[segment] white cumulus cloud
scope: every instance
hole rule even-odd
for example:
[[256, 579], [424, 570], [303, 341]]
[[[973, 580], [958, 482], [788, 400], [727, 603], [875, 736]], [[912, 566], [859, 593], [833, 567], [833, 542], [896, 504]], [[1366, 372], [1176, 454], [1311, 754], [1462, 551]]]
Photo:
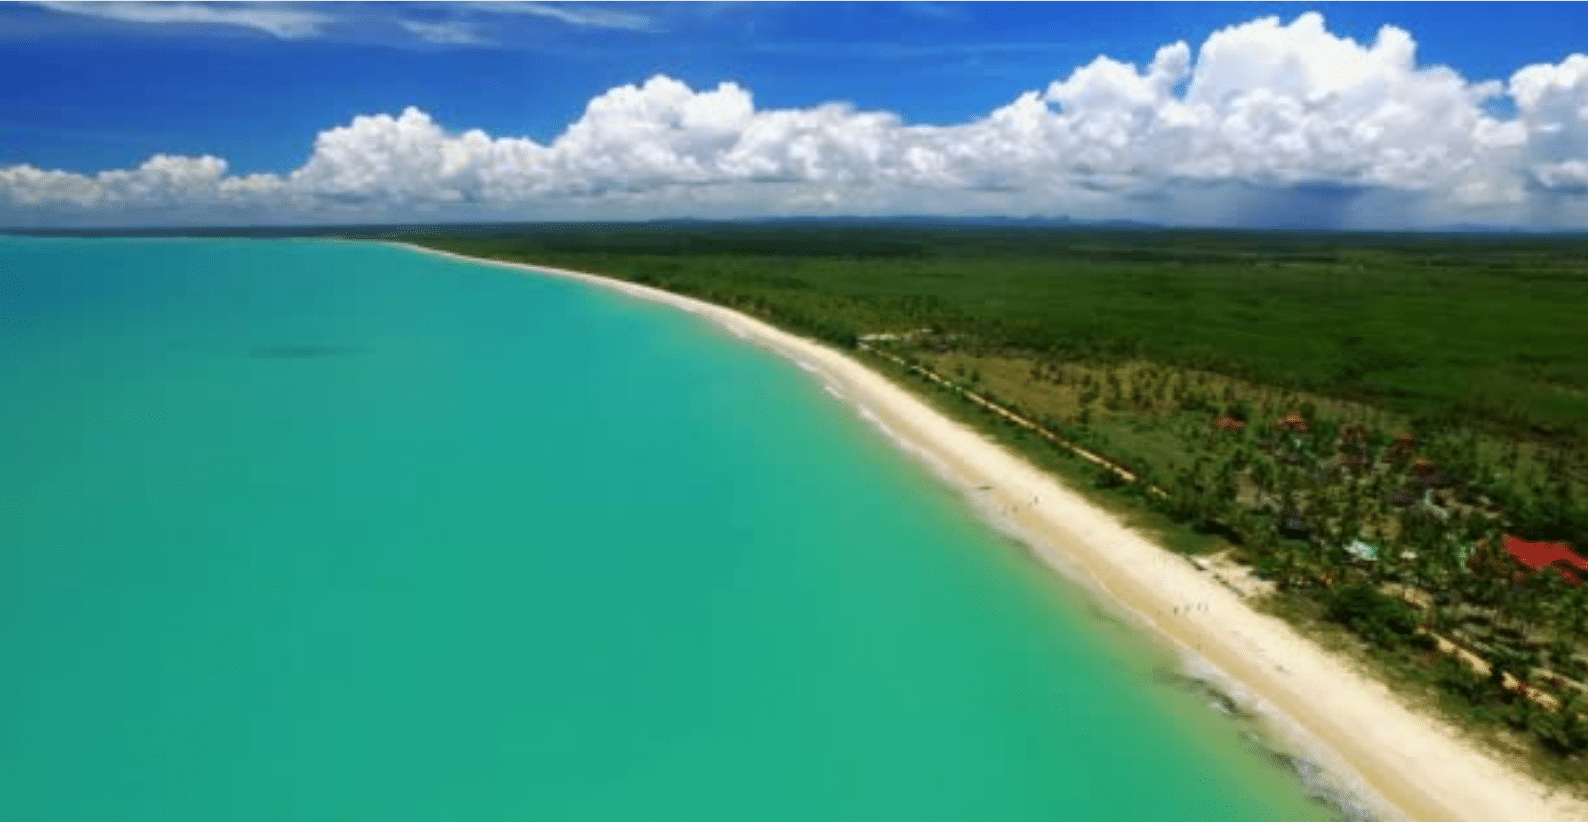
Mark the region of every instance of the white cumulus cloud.
[[1577, 54], [1558, 64], [1529, 66], [1515, 73], [1511, 79], [1508, 89], [1518, 108], [1520, 127], [1526, 136], [1517, 141], [1525, 147], [1523, 161], [1528, 183], [1550, 190], [1571, 190], [1588, 193], [1588, 97], [1588, 56]]
[[[213, 207], [230, 216], [247, 211], [329, 218], [346, 213], [487, 214], [497, 217], [555, 215], [576, 207], [589, 216], [725, 215], [806, 211], [1061, 214], [1219, 224], [1274, 220], [1342, 227], [1441, 221], [1502, 221], [1588, 213], [1576, 198], [1588, 198], [1588, 55], [1520, 68], [1506, 81], [1472, 81], [1445, 67], [1420, 65], [1411, 33], [1386, 25], [1369, 44], [1333, 35], [1320, 15], [1306, 12], [1289, 23], [1267, 17], [1217, 31], [1196, 49], [1183, 42], [1164, 45], [1144, 67], [1102, 56], [970, 122], [948, 125], [909, 125], [893, 114], [833, 103], [798, 109], [759, 109], [750, 90], [730, 81], [699, 91], [665, 75], [604, 91], [552, 142], [447, 129], [422, 110], [363, 116], [319, 134], [304, 165], [283, 175], [228, 176], [220, 158], [155, 157], [137, 169], [85, 175], [20, 166], [0, 170], [0, 213], [11, 219], [158, 219], [164, 213]], [[1517, 113], [1506, 119], [1488, 113], [1489, 101], [1507, 96]]]

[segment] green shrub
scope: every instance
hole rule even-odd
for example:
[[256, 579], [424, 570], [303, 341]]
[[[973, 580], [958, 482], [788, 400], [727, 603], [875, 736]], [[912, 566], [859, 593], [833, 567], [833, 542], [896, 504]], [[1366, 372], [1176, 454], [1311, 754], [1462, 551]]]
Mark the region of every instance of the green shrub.
[[1441, 656], [1434, 665], [1433, 678], [1436, 685], [1443, 690], [1461, 698], [1469, 704], [1480, 705], [1488, 701], [1492, 695], [1492, 686], [1488, 679], [1479, 675], [1458, 661], [1446, 656]]
[[1398, 599], [1383, 593], [1367, 583], [1355, 583], [1334, 588], [1324, 593], [1326, 613], [1328, 618], [1341, 624], [1368, 640], [1386, 649], [1394, 649], [1406, 643], [1427, 648], [1427, 637], [1418, 638], [1418, 615], [1410, 606]]
[[1568, 697], [1563, 703], [1560, 712], [1539, 711], [1535, 713], [1533, 727], [1546, 748], [1558, 756], [1567, 757], [1588, 752], [1588, 720], [1584, 720], [1576, 699]]
[[1098, 466], [1094, 470], [1094, 475], [1093, 486], [1099, 488], [1115, 488], [1124, 484], [1125, 480], [1112, 470], [1106, 467]]

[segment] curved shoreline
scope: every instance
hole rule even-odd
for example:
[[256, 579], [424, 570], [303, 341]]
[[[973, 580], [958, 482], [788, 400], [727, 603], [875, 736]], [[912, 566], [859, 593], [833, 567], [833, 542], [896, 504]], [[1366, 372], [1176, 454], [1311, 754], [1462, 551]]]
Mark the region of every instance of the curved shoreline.
[[1235, 594], [1189, 567], [1181, 558], [1145, 540], [1026, 461], [931, 408], [923, 400], [842, 353], [727, 308], [647, 286], [576, 271], [473, 257], [402, 243], [389, 245], [466, 262], [496, 266], [523, 274], [571, 278], [704, 316], [737, 335], [807, 367], [912, 455], [962, 491], [985, 513], [993, 513], [1047, 565], [1099, 593], [1101, 599], [1180, 650], [1186, 667], [1256, 710], [1277, 738], [1304, 751], [1382, 818], [1434, 822], [1588, 822], [1588, 804], [1558, 795], [1478, 751], [1445, 724], [1406, 709], [1385, 686], [1360, 675], [1278, 620], [1252, 611]]

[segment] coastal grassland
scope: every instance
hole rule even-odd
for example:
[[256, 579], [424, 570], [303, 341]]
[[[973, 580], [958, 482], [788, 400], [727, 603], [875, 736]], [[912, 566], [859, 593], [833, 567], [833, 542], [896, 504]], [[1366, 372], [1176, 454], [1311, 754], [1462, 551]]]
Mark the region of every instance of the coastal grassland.
[[[1139, 360], [1117, 362], [1063, 361], [1007, 354], [976, 354], [914, 346], [911, 355], [933, 371], [961, 380], [971, 389], [995, 395], [1056, 427], [1071, 421], [1094, 433], [1112, 457], [1157, 477], [1172, 477], [1192, 468], [1199, 456], [1215, 460], [1227, 447], [1258, 446], [1277, 421], [1289, 413], [1301, 411], [1315, 423], [1321, 419], [1364, 426], [1367, 430], [1388, 433], [1432, 429], [1470, 440], [1477, 464], [1500, 466], [1515, 479], [1515, 494], [1526, 496], [1537, 487], [1563, 437], [1472, 425], [1472, 420], [1450, 421], [1414, 417], [1367, 403], [1257, 383], [1203, 370], [1167, 367]], [[1212, 424], [1223, 415], [1239, 416], [1250, 431], [1217, 431]], [[1588, 485], [1588, 464], [1577, 462], [1565, 466], [1577, 487]]]
[[961, 396], [885, 358], [861, 354], [862, 361], [869, 367], [912, 389], [939, 413], [968, 425], [997, 442], [1021, 454], [1045, 471], [1064, 480], [1066, 485], [1092, 504], [1109, 512], [1133, 529], [1175, 552], [1191, 556], [1206, 556], [1229, 550], [1232, 546], [1219, 535], [1197, 531], [1146, 504], [1146, 494], [1141, 484], [1121, 482], [1109, 471], [1021, 427], [1014, 425], [980, 406], [963, 400]]
[[[1572, 589], [1553, 573], [1519, 575], [1499, 547], [1503, 533], [1588, 545], [1588, 322], [1588, 241], [1566, 238], [1284, 234], [827, 224], [477, 227], [447, 231], [363, 233], [478, 257], [570, 268], [646, 284], [735, 308], [792, 331], [842, 346], [938, 407], [1013, 449], [1167, 547], [1184, 554], [1225, 554], [1275, 587], [1274, 610], [1311, 631], [1323, 625], [1373, 649], [1379, 674], [1408, 689], [1432, 677], [1443, 704], [1473, 726], [1524, 735], [1538, 775], [1555, 785], [1587, 785], [1588, 730], [1564, 720], [1571, 710], [1541, 712], [1500, 686], [1501, 673], [1550, 686], [1557, 702], [1588, 678], [1588, 586]], [[1476, 648], [1496, 679], [1479, 681], [1426, 653], [1426, 630]], [[975, 401], [991, 402], [1061, 440], [1060, 444], [987, 410]], [[1077, 457], [1062, 442], [1100, 455], [1135, 482]], [[1378, 560], [1359, 561], [1345, 550], [1360, 539], [1378, 548]], [[1391, 590], [1429, 603], [1414, 616]], [[936, 373], [941, 384], [889, 358]], [[1281, 421], [1294, 413], [1306, 423], [1289, 429]]]

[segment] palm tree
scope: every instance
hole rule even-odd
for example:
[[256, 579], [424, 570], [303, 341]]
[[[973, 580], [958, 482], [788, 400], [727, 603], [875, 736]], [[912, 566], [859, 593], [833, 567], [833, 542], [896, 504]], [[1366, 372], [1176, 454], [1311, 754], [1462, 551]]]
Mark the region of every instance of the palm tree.
[[1588, 584], [1572, 587], [1562, 598], [1560, 606], [1560, 615], [1555, 628], [1565, 640], [1575, 645], [1579, 645], [1588, 640]]
[[1305, 560], [1294, 544], [1288, 541], [1277, 542], [1275, 549], [1276, 568], [1277, 573], [1275, 583], [1283, 590], [1293, 590], [1303, 585], [1310, 577], [1305, 567]]
[[1397, 579], [1404, 579], [1417, 576], [1416, 559], [1423, 555], [1424, 547], [1421, 543], [1422, 535], [1419, 522], [1413, 517], [1402, 511], [1399, 518], [1399, 532], [1394, 540], [1381, 539], [1379, 563], [1385, 575]]
[[1323, 550], [1320, 558], [1331, 572], [1339, 572], [1346, 564], [1345, 544], [1340, 537], [1341, 530], [1338, 518], [1338, 510], [1333, 496], [1329, 489], [1314, 489], [1309, 498], [1309, 523], [1316, 541], [1322, 546]]
[[1561, 599], [1569, 586], [1560, 574], [1550, 569], [1542, 569], [1531, 574], [1525, 581], [1520, 594], [1516, 599], [1515, 615], [1520, 623], [1523, 634], [1531, 639], [1543, 628], [1553, 623]]
[[1461, 538], [1466, 529], [1459, 527], [1454, 528], [1444, 527], [1434, 532], [1437, 538], [1431, 541], [1429, 547], [1431, 555], [1425, 565], [1425, 571], [1435, 589], [1439, 591], [1447, 590], [1462, 572], [1465, 548], [1469, 543]]
[[1213, 497], [1216, 504], [1221, 509], [1234, 505], [1237, 495], [1237, 478], [1238, 464], [1237, 460], [1226, 460], [1220, 466], [1215, 480]]
[[1362, 508], [1361, 499], [1353, 493], [1348, 493], [1344, 500], [1342, 518], [1341, 539], [1347, 543], [1362, 539], [1366, 526], [1366, 519]]
[[1547, 745], [1559, 755], [1572, 756], [1588, 749], [1588, 721], [1584, 721], [1579, 704], [1581, 696], [1573, 689], [1569, 689], [1562, 699], [1560, 710], [1557, 714], [1543, 716], [1538, 731]]
[[1272, 492], [1274, 481], [1274, 472], [1272, 464], [1268, 459], [1264, 458], [1256, 461], [1252, 469], [1252, 477], [1256, 492], [1256, 507], [1262, 508], [1266, 497]]

